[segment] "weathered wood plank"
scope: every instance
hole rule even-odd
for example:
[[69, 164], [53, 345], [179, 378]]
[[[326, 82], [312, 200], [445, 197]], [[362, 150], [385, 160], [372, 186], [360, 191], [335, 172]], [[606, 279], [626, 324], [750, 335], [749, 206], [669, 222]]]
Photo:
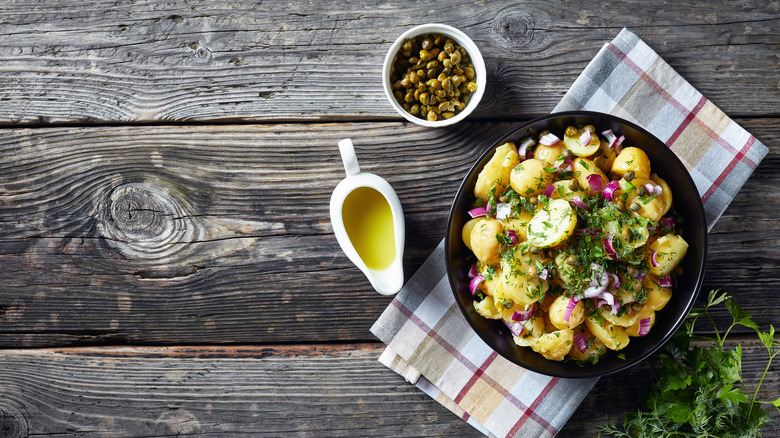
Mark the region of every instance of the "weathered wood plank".
[[487, 63], [489, 74], [487, 94], [474, 118], [518, 119], [548, 113], [598, 50], [625, 26], [638, 33], [690, 82], [730, 115], [777, 115], [780, 102], [777, 80], [780, 62], [778, 26], [780, 19], [779, 3], [762, 1], [708, 2], [705, 8], [694, 2], [644, 1], [642, 7], [653, 15], [637, 14], [634, 1], [588, 2], [550, 2], [543, 0], [474, 2], [466, 0], [450, 1], [445, 8], [438, 2], [331, 2], [327, 4], [280, 1], [215, 3], [206, 1], [189, 1], [186, 6], [151, 0], [128, 2], [80, 1], [13, 1], [0, 4], [0, 124], [218, 121], [351, 120], [371, 118], [400, 120], [385, 99], [380, 81], [381, 63], [392, 41], [407, 28], [433, 20], [459, 26], [479, 44]]
[[[397, 190], [405, 211], [407, 235], [405, 262], [407, 279], [444, 236], [449, 205], [463, 176], [481, 151], [510, 128], [508, 123], [471, 123], [435, 131], [392, 123], [199, 127], [130, 127], [9, 129], [0, 144], [0, 346], [49, 346], [83, 344], [162, 344], [356, 341], [373, 339], [368, 330], [389, 301], [377, 294], [340, 251], [331, 230], [328, 214], [329, 194], [344, 175], [336, 145], [340, 138], [353, 137], [363, 169], [384, 176]], [[780, 223], [775, 209], [765, 207], [779, 203], [777, 172], [779, 152], [775, 147], [712, 233], [706, 290], [719, 287], [731, 291], [761, 324], [777, 323], [780, 295], [765, 293], [780, 279]], [[778, 143], [780, 132], [776, 119], [745, 119], [745, 126], [769, 144]]]
[[[0, 427], [6, 437], [47, 436], [115, 436], [119, 437], [208, 436], [380, 436], [481, 436], [471, 427], [378, 362], [383, 344], [360, 344], [331, 346], [286, 346], [76, 348], [49, 350], [0, 350]], [[652, 367], [646, 362], [618, 374], [602, 378], [561, 432], [558, 437], [596, 437], [596, 424], [607, 417], [618, 419], [629, 409], [636, 407], [638, 394], [646, 390]], [[752, 388], [763, 370], [760, 346], [754, 342], [743, 342], [744, 374], [748, 388]], [[775, 365], [762, 386], [760, 397], [767, 399], [780, 391], [779, 368]]]

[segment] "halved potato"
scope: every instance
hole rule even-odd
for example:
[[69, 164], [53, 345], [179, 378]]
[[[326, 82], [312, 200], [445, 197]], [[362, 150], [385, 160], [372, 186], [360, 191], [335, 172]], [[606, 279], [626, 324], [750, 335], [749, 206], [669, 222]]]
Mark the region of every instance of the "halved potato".
[[496, 195], [503, 193], [509, 183], [511, 170], [520, 162], [515, 144], [510, 142], [497, 147], [493, 156], [478, 175], [474, 190], [475, 197], [480, 198], [486, 202], [491, 189], [495, 184], [496, 188]]
[[[597, 152], [600, 146], [600, 141], [592, 125], [589, 125], [582, 128], [575, 128], [570, 126], [566, 129], [563, 141], [564, 145], [576, 155], [582, 157], [588, 157]], [[586, 129], [591, 132], [591, 140], [586, 144], [582, 144], [580, 138]]]
[[532, 244], [541, 248], [556, 246], [567, 240], [573, 233], [576, 227], [577, 221], [577, 215], [566, 200], [557, 199], [550, 202], [536, 213], [531, 220], [528, 226], [528, 239]]
[[515, 192], [522, 196], [534, 196], [542, 193], [547, 187], [552, 180], [553, 174], [544, 169], [550, 166], [543, 160], [533, 158], [524, 161], [515, 166], [512, 170], [510, 176], [510, 183]]
[[[680, 263], [687, 253], [688, 245], [686, 241], [678, 235], [674, 234], [668, 234], [659, 238], [649, 246], [648, 258], [651, 258], [650, 263], [650, 272], [660, 277], [668, 274]], [[653, 267], [652, 256], [653, 250], [657, 252], [655, 259], [657, 265]]]

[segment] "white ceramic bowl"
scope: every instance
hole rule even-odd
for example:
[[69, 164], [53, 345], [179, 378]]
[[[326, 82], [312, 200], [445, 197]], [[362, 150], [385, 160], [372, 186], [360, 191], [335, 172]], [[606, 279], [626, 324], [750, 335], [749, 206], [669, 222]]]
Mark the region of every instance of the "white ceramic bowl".
[[[383, 66], [383, 85], [385, 93], [390, 103], [396, 111], [408, 120], [416, 124], [429, 127], [441, 127], [454, 124], [466, 118], [478, 105], [485, 91], [487, 74], [485, 64], [481, 54], [474, 42], [463, 32], [449, 25], [432, 23], [416, 26], [403, 33], [392, 45], [386, 55]], [[477, 89], [472, 95], [465, 109], [449, 119], [438, 120], [433, 122], [411, 115], [398, 103], [393, 95], [390, 80], [390, 75], [393, 62], [404, 41], [422, 34], [435, 34], [437, 33], [452, 38], [459, 45], [466, 49], [474, 67], [476, 76]]]

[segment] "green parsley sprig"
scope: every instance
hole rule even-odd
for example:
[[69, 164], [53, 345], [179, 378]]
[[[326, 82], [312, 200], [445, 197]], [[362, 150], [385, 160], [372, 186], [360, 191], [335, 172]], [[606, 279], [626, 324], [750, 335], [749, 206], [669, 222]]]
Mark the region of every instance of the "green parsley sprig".
[[[659, 379], [652, 388], [643, 410], [626, 414], [620, 427], [609, 419], [599, 426], [602, 433], [619, 438], [708, 437], [716, 438], [737, 437], [761, 437], [763, 428], [774, 422], [762, 405], [772, 405], [780, 411], [780, 398], [773, 401], [757, 400], [758, 392], [774, 358], [780, 351], [780, 341], [775, 339], [775, 328], [771, 324], [768, 332], [763, 332], [744, 309], [725, 293], [714, 290], [709, 293], [708, 300], [703, 311], [694, 310], [690, 313], [684, 328], [677, 332], [657, 356], [660, 363]], [[725, 340], [733, 328], [738, 325], [749, 327], [755, 331], [768, 352], [769, 358], [763, 374], [751, 395], [742, 379], [742, 349], [740, 345], [730, 350], [724, 349]], [[722, 335], [718, 330], [708, 312], [711, 307], [724, 303], [734, 321]], [[714, 329], [714, 337], [694, 336], [693, 329], [696, 321], [702, 317], [709, 321]], [[690, 346], [691, 339], [703, 339], [714, 343], [712, 347]]]

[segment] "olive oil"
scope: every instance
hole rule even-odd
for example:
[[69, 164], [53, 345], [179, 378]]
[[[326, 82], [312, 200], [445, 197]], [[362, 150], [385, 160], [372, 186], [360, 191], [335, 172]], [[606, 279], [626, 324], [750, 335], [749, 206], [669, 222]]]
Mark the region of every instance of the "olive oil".
[[343, 221], [348, 237], [361, 259], [369, 269], [381, 271], [389, 267], [396, 258], [396, 251], [393, 218], [391, 208], [384, 196], [375, 189], [367, 187], [358, 187], [346, 196], [343, 204], [342, 211]]

